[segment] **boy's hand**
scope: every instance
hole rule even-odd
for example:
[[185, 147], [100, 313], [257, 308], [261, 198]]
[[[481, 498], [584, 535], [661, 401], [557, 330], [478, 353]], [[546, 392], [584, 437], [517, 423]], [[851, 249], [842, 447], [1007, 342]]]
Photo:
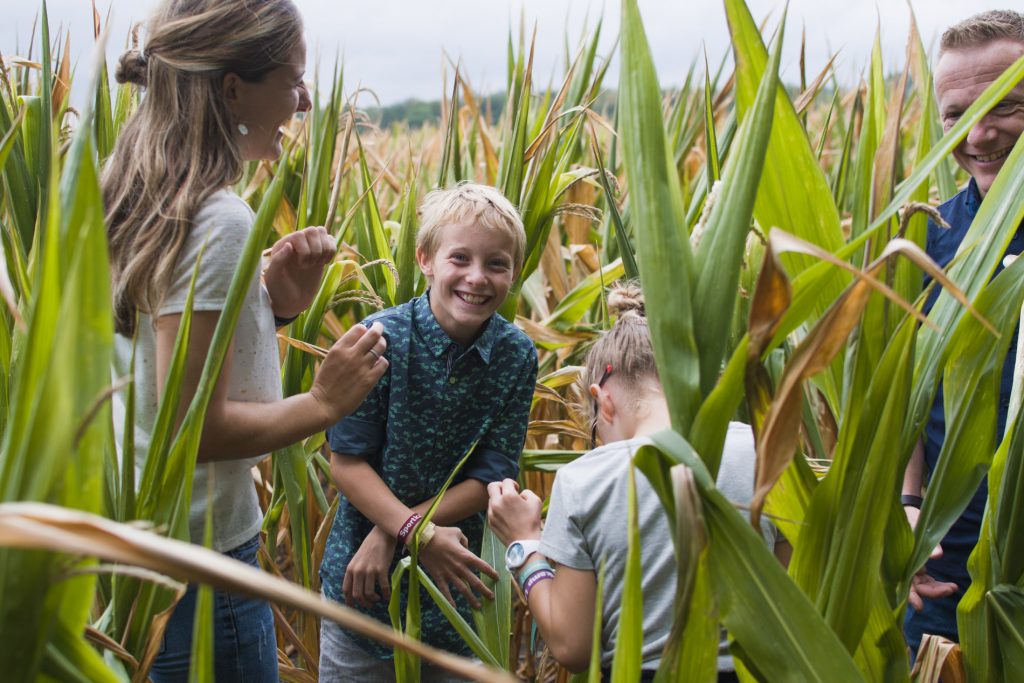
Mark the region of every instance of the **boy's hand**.
[[306, 309], [312, 301], [319, 288], [324, 269], [335, 258], [337, 251], [335, 239], [322, 227], [310, 227], [282, 237], [271, 248], [270, 261], [264, 274], [264, 281], [276, 316], [286, 318], [297, 315]]
[[493, 592], [484, 585], [476, 572], [483, 572], [497, 581], [499, 575], [491, 566], [468, 549], [468, 540], [459, 528], [437, 526], [434, 537], [428, 545], [419, 552], [418, 560], [427, 570], [437, 586], [450, 603], [455, 604], [450, 589], [450, 584], [463, 594], [473, 608], [479, 609], [481, 605], [474, 592], [483, 595], [489, 599], [493, 599]]
[[496, 535], [506, 546], [515, 540], [538, 539], [541, 534], [541, 514], [542, 500], [528, 489], [520, 492], [517, 483], [511, 479], [506, 479], [501, 482], [492, 482], [486, 487], [489, 496], [488, 513], [488, 523]]
[[[394, 557], [397, 543], [396, 539], [383, 532], [376, 525], [364, 540], [348, 565], [343, 579], [343, 591], [346, 604], [350, 607], [356, 605], [366, 608], [383, 599], [386, 603], [390, 598], [389, 570], [391, 562]], [[380, 585], [380, 595], [375, 589]]]
[[354, 325], [332, 346], [317, 373], [310, 392], [323, 411], [325, 424], [330, 425], [357, 409], [369, 392], [388, 368], [388, 361], [382, 357], [386, 348], [386, 341], [382, 336], [384, 328], [380, 323], [374, 323], [369, 330], [360, 324]]

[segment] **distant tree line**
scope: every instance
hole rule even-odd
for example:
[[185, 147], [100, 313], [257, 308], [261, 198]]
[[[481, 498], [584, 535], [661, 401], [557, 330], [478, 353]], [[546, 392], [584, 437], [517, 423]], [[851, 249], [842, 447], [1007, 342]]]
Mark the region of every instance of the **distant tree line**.
[[[410, 129], [418, 129], [426, 123], [439, 123], [441, 115], [441, 105], [439, 100], [427, 101], [411, 98], [397, 103], [381, 107], [367, 107], [366, 114], [383, 129], [388, 129], [397, 124], [401, 124]], [[477, 102], [490, 124], [496, 125], [506, 106], [507, 96], [505, 91], [489, 95], [477, 97]], [[610, 117], [614, 115], [615, 91], [606, 91], [601, 93], [593, 107], [598, 113]], [[460, 97], [460, 107], [465, 101]], [[538, 93], [535, 98], [542, 97]]]

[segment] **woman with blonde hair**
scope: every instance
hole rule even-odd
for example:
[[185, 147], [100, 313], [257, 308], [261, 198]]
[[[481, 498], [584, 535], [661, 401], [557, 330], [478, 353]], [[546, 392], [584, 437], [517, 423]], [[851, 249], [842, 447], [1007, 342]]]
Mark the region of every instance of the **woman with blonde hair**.
[[[291, 0], [163, 0], [147, 24], [145, 48], [128, 50], [119, 61], [116, 78], [145, 88], [139, 108], [126, 125], [104, 170], [102, 185], [107, 214], [119, 359], [126, 369], [135, 343], [136, 452], [145, 455], [196, 261], [202, 251], [179, 414], [182, 418], [195, 392], [233, 276], [254, 219], [251, 208], [229, 188], [240, 179], [245, 161], [275, 160], [282, 152], [283, 124], [312, 106], [304, 83], [305, 47], [301, 17]], [[282, 399], [276, 329], [308, 307], [336, 250], [335, 240], [320, 226], [289, 234], [274, 245], [262, 277], [255, 275], [245, 295], [229, 352], [206, 414], [193, 485], [189, 527], [193, 542], [202, 542], [206, 509], [212, 508], [214, 549], [255, 566], [262, 518], [250, 469], [267, 454], [326, 428], [356, 408], [387, 368], [380, 328], [353, 327], [330, 350], [308, 392]], [[272, 612], [265, 602], [218, 593], [214, 604], [216, 681], [277, 681], [277, 653]], [[196, 589], [191, 587], [173, 613], [151, 676], [156, 682], [185, 680], [188, 675]]]

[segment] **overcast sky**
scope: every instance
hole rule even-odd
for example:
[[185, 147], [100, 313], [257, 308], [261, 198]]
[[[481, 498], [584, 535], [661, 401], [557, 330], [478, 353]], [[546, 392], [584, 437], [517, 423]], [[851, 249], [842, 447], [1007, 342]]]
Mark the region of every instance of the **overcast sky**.
[[[408, 98], [435, 99], [441, 94], [443, 53], [462, 60], [470, 81], [479, 92], [504, 90], [507, 37], [510, 27], [518, 28], [521, 14], [530, 30], [537, 23], [536, 83], [543, 83], [562, 73], [565, 35], [574, 49], [587, 21], [592, 28], [599, 17], [604, 16], [602, 54], [607, 56], [619, 27], [619, 3], [614, 0], [384, 0], [373, 2], [342, 0], [297, 0], [306, 22], [310, 75], [318, 55], [328, 69], [339, 52], [345, 59], [346, 90], [359, 83], [374, 90], [385, 105]], [[880, 25], [887, 71], [902, 66], [910, 14], [908, 4], [892, 0], [790, 0], [782, 78], [797, 80], [800, 31], [806, 28], [808, 79], [815, 77], [833, 52], [838, 51], [837, 70], [844, 81], [853, 82], [867, 62], [876, 28]], [[640, 0], [640, 6], [663, 86], [679, 84], [695, 56], [706, 46], [711, 64], [716, 64], [729, 48], [723, 3], [717, 0]], [[1021, 0], [916, 0], [913, 7], [927, 48], [934, 43], [944, 27], [980, 10], [1018, 5]], [[73, 57], [85, 68], [92, 41], [91, 0], [49, 0], [48, 9], [52, 32], [70, 29]], [[34, 0], [2, 0], [4, 21], [0, 31], [0, 53], [6, 56], [25, 52], [39, 4]], [[111, 58], [119, 53], [132, 22], [143, 20], [158, 0], [96, 0], [102, 14], [111, 9]], [[779, 0], [747, 0], [757, 21], [770, 15], [773, 27], [785, 4]], [[606, 85], [614, 85], [618, 72], [614, 58]]]

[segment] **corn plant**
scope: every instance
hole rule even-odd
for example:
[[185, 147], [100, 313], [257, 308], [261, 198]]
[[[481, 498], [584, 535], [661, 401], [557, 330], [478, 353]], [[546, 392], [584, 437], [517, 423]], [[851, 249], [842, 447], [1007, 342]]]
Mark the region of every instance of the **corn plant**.
[[[945, 135], [939, 126], [926, 50], [913, 22], [904, 65], [892, 79], [877, 37], [860, 85], [842, 86], [829, 63], [812, 79], [801, 61], [799, 93], [793, 97], [777, 76], [787, 20], [774, 24], [770, 50], [743, 0], [724, 0], [734, 54], [695, 59], [681, 89], [663, 92], [655, 73], [635, 0], [624, 0], [618, 50], [623, 69], [616, 94], [604, 89], [610, 55], [600, 55], [601, 21], [565, 51], [565, 70], [551, 87], [536, 87], [533, 70], [535, 39], [523, 28], [509, 34], [505, 108], [495, 122], [459, 64], [454, 66], [439, 121], [420, 130], [378, 130], [335, 64], [314, 87], [314, 109], [291, 125], [281, 161], [248, 165], [236, 189], [259, 213], [235, 281], [248, 283], [275, 236], [322, 223], [339, 239], [339, 253], [311, 307], [282, 333], [282, 385], [287, 395], [309, 388], [320, 350], [374, 309], [406, 302], [426, 288], [415, 261], [416, 204], [428, 190], [464, 179], [495, 184], [521, 209], [528, 238], [526, 265], [501, 311], [536, 341], [541, 367], [522, 464], [522, 483], [546, 494], [554, 471], [583, 452], [590, 436], [572, 388], [588, 342], [608, 324], [603, 288], [623, 275], [640, 276], [673, 427], [636, 455], [637, 476], [648, 476], [666, 508], [679, 560], [677, 606], [659, 680], [711, 680], [720, 623], [728, 630], [737, 667], [745, 680], [908, 680], [901, 627], [910, 580], [988, 472], [991, 498], [960, 616], [964, 661], [970, 680], [1007, 680], [1020, 667], [1022, 608], [1017, 512], [1021, 485], [1019, 410], [1012, 412], [1005, 435], [994, 435], [997, 378], [1024, 299], [1024, 265], [991, 277], [1024, 214], [1022, 145], [1012, 152], [947, 274], [924, 255], [925, 204], [948, 199], [960, 181], [949, 152], [1024, 73], [1020, 62], [997, 80]], [[15, 679], [142, 680], [156, 654], [167, 613], [188, 580], [257, 593], [274, 601], [284, 680], [310, 680], [317, 674], [319, 617], [394, 645], [401, 680], [417, 680], [420, 658], [480, 680], [501, 680], [500, 669], [543, 678], [524, 607], [514, 598], [506, 571], [494, 586], [498, 599], [466, 621], [452, 611], [451, 623], [486, 669], [416, 643], [419, 602], [442, 599], [412, 555], [398, 569], [409, 578], [404, 611], [390, 628], [318, 599], [317, 569], [336, 506], [322, 434], [278, 452], [258, 469], [265, 522], [264, 574], [247, 572], [196, 546], [185, 546], [190, 484], [206, 404], [229, 341], [241, 286], [234, 286], [198, 392], [180, 429], [174, 423], [190, 318], [185, 314], [150, 451], [135, 453], [131, 385], [109, 371], [113, 341], [99, 171], [141, 95], [133, 86], [112, 87], [99, 58], [82, 112], [67, 106], [72, 74], [67, 35], [53, 42], [44, 5], [39, 20], [39, 57], [0, 63], [0, 295], [0, 496], [0, 661]], [[738, 415], [753, 424], [758, 444], [757, 491], [750, 515], [769, 514], [795, 549], [788, 571], [769, 554], [755, 528], [713, 487], [728, 421]], [[910, 528], [897, 501], [899, 480], [940, 381], [946, 383], [947, 440], [916, 529]], [[632, 545], [613, 679], [632, 682], [639, 671], [640, 572], [634, 521], [626, 521]], [[193, 677], [210, 679], [209, 609], [197, 615]], [[126, 394], [125, 439], [116, 443], [108, 401], [116, 390]], [[927, 319], [922, 314], [924, 272], [943, 290]], [[500, 569], [503, 549], [489, 533], [481, 554]], [[119, 524], [140, 519], [170, 539]], [[576, 680], [598, 680], [597, 645], [589, 672]], [[147, 459], [137, 482], [134, 458]]]

